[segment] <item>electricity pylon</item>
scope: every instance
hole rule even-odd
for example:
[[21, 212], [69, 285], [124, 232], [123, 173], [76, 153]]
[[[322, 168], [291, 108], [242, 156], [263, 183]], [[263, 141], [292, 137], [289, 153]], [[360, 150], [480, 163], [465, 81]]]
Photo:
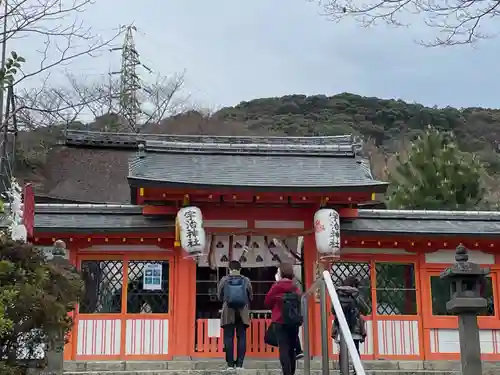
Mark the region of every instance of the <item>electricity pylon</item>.
[[136, 70], [137, 66], [143, 66], [146, 70], [150, 71], [150, 69], [143, 65], [140, 61], [139, 54], [136, 49], [133, 34], [137, 30], [135, 26], [131, 25], [126, 27], [125, 38], [122, 47], [110, 49], [113, 51], [118, 50], [122, 50], [121, 65], [121, 70], [117, 72], [113, 72], [113, 74], [120, 74], [120, 87], [119, 98], [120, 114], [128, 123], [130, 128], [135, 132], [139, 132], [139, 126], [138, 121], [141, 110], [139, 100], [137, 94], [138, 90], [141, 89], [141, 80]]

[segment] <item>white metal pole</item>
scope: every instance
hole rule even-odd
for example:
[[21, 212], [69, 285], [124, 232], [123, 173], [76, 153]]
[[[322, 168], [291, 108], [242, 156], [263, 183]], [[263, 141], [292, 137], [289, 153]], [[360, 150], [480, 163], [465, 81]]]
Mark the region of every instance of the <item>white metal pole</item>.
[[328, 293], [330, 296], [334, 310], [340, 326], [341, 332], [346, 342], [350, 357], [352, 361], [357, 375], [365, 375], [365, 371], [362, 364], [359, 354], [355, 346], [350, 330], [341, 306], [339, 298], [332, 281], [329, 271], [324, 271], [323, 276]]

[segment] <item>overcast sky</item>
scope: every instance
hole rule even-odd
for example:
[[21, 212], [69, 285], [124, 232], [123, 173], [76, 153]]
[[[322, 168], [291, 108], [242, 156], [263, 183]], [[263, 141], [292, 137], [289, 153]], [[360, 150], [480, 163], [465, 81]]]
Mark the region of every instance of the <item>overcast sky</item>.
[[[351, 22], [333, 23], [321, 16], [317, 3], [304, 0], [149, 0], [141, 2], [136, 0], [98, 0], [82, 18], [105, 36], [111, 35], [118, 26], [134, 22], [137, 28], [136, 45], [143, 62], [155, 71], [164, 75], [186, 70], [186, 88], [197, 103], [206, 106], [218, 106], [233, 105], [245, 100], [298, 93], [331, 95], [342, 92], [350, 92], [362, 95], [395, 98], [431, 105], [438, 105], [499, 107], [500, 77], [494, 68], [500, 55], [500, 39], [485, 41], [473, 48], [466, 46], [450, 48], [426, 48], [416, 44], [414, 40], [429, 37], [429, 31], [417, 25], [410, 28], [392, 29], [384, 26], [374, 29], [364, 29]], [[119, 52], [106, 52], [96, 59], [84, 58], [73, 62], [64, 68], [77, 74], [95, 77], [110, 70], [119, 70]], [[22, 40], [22, 48], [25, 52], [31, 41]]]

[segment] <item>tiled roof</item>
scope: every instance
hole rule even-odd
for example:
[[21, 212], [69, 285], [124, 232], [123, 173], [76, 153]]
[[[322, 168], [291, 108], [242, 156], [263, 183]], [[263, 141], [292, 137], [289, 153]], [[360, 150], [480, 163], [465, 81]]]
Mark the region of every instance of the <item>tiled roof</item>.
[[104, 152], [108, 149], [126, 149], [130, 152], [139, 150], [129, 158], [129, 182], [134, 186], [153, 184], [186, 185], [204, 187], [250, 188], [264, 190], [274, 189], [309, 190], [354, 189], [366, 187], [371, 192], [384, 192], [387, 184], [373, 179], [367, 161], [357, 158], [356, 154], [360, 146], [353, 136], [307, 137], [271, 137], [145, 134], [109, 133], [68, 130], [66, 137], [66, 145], [71, 146], [99, 149], [95, 151]]
[[[362, 234], [405, 235], [447, 235], [456, 236], [463, 235], [486, 236], [500, 236], [500, 212], [470, 212], [436, 211], [378, 210], [359, 210], [359, 217], [353, 221], [341, 221], [341, 231]], [[37, 204], [35, 210], [35, 232], [85, 233], [91, 234], [100, 233], [113, 233], [140, 231], [145, 232], [153, 232], [173, 230], [173, 220], [162, 218], [150, 218], [142, 215], [142, 207], [131, 205], [51, 204]], [[6, 221], [0, 219], [0, 226], [6, 226]]]
[[[149, 217], [144, 217], [140, 206], [127, 205], [91, 204], [36, 204], [35, 211], [35, 233], [41, 233], [46, 232], [55, 233], [80, 233], [95, 234], [102, 233], [143, 232], [159, 232], [173, 230], [174, 226], [174, 221], [163, 218], [157, 219]], [[0, 226], [6, 227], [5, 217], [0, 220]]]
[[167, 154], [163, 153], [151, 153], [144, 158], [136, 157], [132, 158], [129, 168], [129, 179], [151, 182], [163, 182], [175, 185], [216, 186], [239, 187], [251, 187], [257, 190], [264, 190], [272, 188], [284, 190], [284, 189], [319, 188], [323, 189], [336, 188], [351, 188], [361, 186], [385, 188], [385, 183], [374, 180], [358, 161], [352, 158], [316, 157], [305, 156], [243, 155], [225, 155], [178, 153]]
[[351, 222], [342, 222], [341, 229], [344, 231], [358, 233], [374, 234], [379, 233], [389, 235], [402, 235], [406, 234], [423, 235], [455, 235], [496, 236], [500, 236], [500, 212], [474, 211], [437, 211], [415, 210], [359, 210], [359, 217]]
[[[365, 187], [371, 191], [381, 192], [385, 191], [386, 183], [374, 180], [366, 162], [356, 157], [356, 147], [351, 136], [287, 138], [279, 137], [211, 137], [202, 142], [145, 141], [135, 156], [130, 159], [129, 170], [129, 180], [133, 184], [166, 184], [179, 186], [251, 188], [255, 190], [308, 190], [355, 189]], [[216, 143], [222, 138], [232, 140], [225, 143]]]

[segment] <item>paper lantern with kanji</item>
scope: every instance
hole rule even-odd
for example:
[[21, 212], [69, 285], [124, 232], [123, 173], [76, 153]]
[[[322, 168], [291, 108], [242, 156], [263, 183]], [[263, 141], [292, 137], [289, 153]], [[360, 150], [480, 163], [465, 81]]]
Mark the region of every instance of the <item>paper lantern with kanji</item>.
[[319, 209], [314, 216], [314, 221], [315, 239], [318, 252], [321, 256], [338, 256], [340, 251], [340, 221], [338, 212], [332, 209]]
[[176, 220], [176, 224], [178, 227], [178, 232], [180, 245], [189, 255], [194, 256], [201, 255], [204, 251], [206, 247], [206, 236], [203, 225], [203, 219], [201, 210], [197, 207], [193, 206], [189, 206], [180, 209], [177, 214]]

